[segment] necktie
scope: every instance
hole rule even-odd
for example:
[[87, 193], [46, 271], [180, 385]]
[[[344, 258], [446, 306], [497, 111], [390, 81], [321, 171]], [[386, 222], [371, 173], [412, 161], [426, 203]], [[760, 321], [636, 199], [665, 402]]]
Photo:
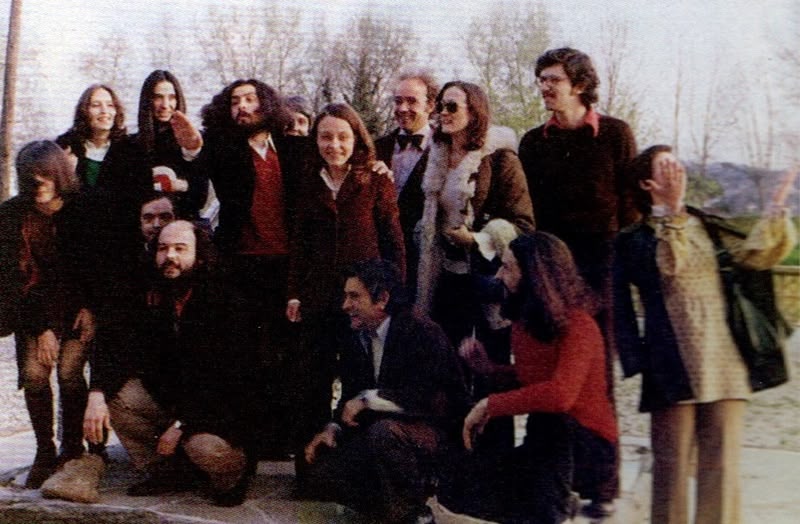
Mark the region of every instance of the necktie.
[[423, 139], [423, 135], [417, 134], [412, 135], [402, 134], [397, 134], [397, 140], [400, 150], [406, 149], [410, 144], [417, 149], [420, 149]]

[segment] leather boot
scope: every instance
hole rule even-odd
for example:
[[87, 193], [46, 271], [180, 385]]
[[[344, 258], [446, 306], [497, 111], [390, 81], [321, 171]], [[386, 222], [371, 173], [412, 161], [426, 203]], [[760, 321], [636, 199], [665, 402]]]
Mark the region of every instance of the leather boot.
[[53, 403], [52, 392], [49, 387], [41, 390], [31, 390], [27, 387], [24, 391], [25, 402], [29, 413], [37, 444], [37, 450], [34, 462], [29, 472], [26, 482], [25, 487], [31, 489], [38, 489], [45, 480], [55, 471], [57, 464], [53, 427]]
[[85, 386], [74, 391], [68, 390], [62, 386], [61, 391], [61, 410], [62, 438], [59, 459], [61, 465], [73, 459], [81, 457], [85, 450], [83, 443], [83, 421], [87, 400], [87, 392]]

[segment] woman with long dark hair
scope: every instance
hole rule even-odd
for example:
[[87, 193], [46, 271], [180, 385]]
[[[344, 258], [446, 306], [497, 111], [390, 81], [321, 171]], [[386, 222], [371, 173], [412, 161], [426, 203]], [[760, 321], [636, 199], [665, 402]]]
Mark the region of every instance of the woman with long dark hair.
[[[441, 501], [450, 509], [498, 522], [559, 523], [570, 517], [574, 510], [571, 492], [574, 439], [578, 437], [591, 441], [595, 456], [613, 456], [617, 433], [614, 411], [606, 395], [605, 358], [602, 334], [592, 316], [592, 301], [566, 245], [554, 236], [543, 232], [536, 232], [513, 239], [502, 258], [502, 265], [497, 274], [509, 293], [503, 311], [512, 322], [511, 346], [514, 357], [514, 365], [498, 365], [489, 360], [480, 342], [469, 338], [461, 344], [460, 353], [475, 372], [495, 377], [514, 385], [505, 391], [491, 394], [477, 402], [464, 421], [463, 439], [467, 450], [476, 450], [442, 490]], [[528, 414], [525, 439], [520, 446], [509, 450], [482, 450], [476, 447], [484, 427], [494, 417]]]
[[[83, 452], [82, 421], [87, 398], [87, 389], [83, 371], [86, 360], [86, 346], [94, 337], [94, 322], [79, 273], [81, 235], [76, 232], [85, 219], [75, 196], [80, 186], [66, 155], [58, 145], [48, 140], [28, 143], [19, 151], [16, 162], [20, 194], [0, 205], [0, 329], [5, 334], [14, 331], [19, 369], [19, 386], [23, 389], [37, 444], [36, 456], [25, 486], [36, 489], [54, 472], [58, 464], [81, 456]], [[56, 453], [53, 428], [54, 418], [53, 394], [50, 385], [50, 375], [54, 366], [57, 370], [62, 424], [60, 457]]]

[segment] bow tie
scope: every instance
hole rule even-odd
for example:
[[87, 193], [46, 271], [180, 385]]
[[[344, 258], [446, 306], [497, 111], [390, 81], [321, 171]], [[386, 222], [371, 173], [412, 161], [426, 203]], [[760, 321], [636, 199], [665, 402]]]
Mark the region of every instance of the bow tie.
[[397, 134], [397, 140], [398, 144], [401, 151], [407, 148], [409, 144], [412, 144], [415, 148], [420, 149], [424, 136], [419, 134], [410, 135], [406, 134]]

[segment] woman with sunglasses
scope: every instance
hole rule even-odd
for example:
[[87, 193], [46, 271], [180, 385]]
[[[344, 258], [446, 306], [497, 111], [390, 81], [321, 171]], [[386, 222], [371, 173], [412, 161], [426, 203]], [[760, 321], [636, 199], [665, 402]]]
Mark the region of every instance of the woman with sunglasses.
[[445, 84], [436, 99], [437, 122], [422, 185], [425, 196], [423, 215], [417, 226], [420, 259], [417, 276], [417, 306], [440, 324], [455, 345], [472, 332], [481, 314], [472, 280], [470, 258], [478, 248], [474, 234], [492, 219], [501, 218], [513, 224], [523, 233], [534, 229], [532, 205], [522, 167], [516, 153], [510, 148], [500, 147], [500, 132], [490, 129], [490, 115], [488, 98], [478, 85], [461, 81], [452, 81]]
[[335, 354], [331, 347], [336, 333], [349, 331], [349, 327], [341, 308], [341, 274], [353, 263], [364, 260], [379, 258], [395, 263], [405, 276], [405, 251], [394, 184], [385, 169], [376, 167], [375, 147], [363, 121], [353, 108], [343, 102], [326, 105], [315, 119], [310, 135], [316, 144], [305, 169], [299, 176], [296, 219], [291, 243], [286, 316], [290, 322], [301, 322], [299, 370], [300, 387], [308, 403], [302, 411], [307, 420], [300, 422], [298, 440], [310, 439], [330, 418], [331, 391]]
[[[64, 151], [53, 141], [35, 141], [24, 146], [17, 155], [16, 166], [20, 194], [0, 205], [0, 335], [14, 332], [19, 372], [19, 386], [23, 390], [36, 441], [36, 456], [26, 481], [26, 488], [37, 489], [62, 464], [83, 454], [83, 415], [87, 400], [87, 387], [83, 373], [86, 356], [86, 346], [94, 337], [94, 320], [82, 282], [91, 277], [81, 270], [82, 256], [79, 252], [85, 238], [86, 204], [77, 195], [79, 183]], [[54, 399], [50, 384], [50, 374], [56, 367], [60, 401], [61, 449], [57, 457], [54, 439]]]

